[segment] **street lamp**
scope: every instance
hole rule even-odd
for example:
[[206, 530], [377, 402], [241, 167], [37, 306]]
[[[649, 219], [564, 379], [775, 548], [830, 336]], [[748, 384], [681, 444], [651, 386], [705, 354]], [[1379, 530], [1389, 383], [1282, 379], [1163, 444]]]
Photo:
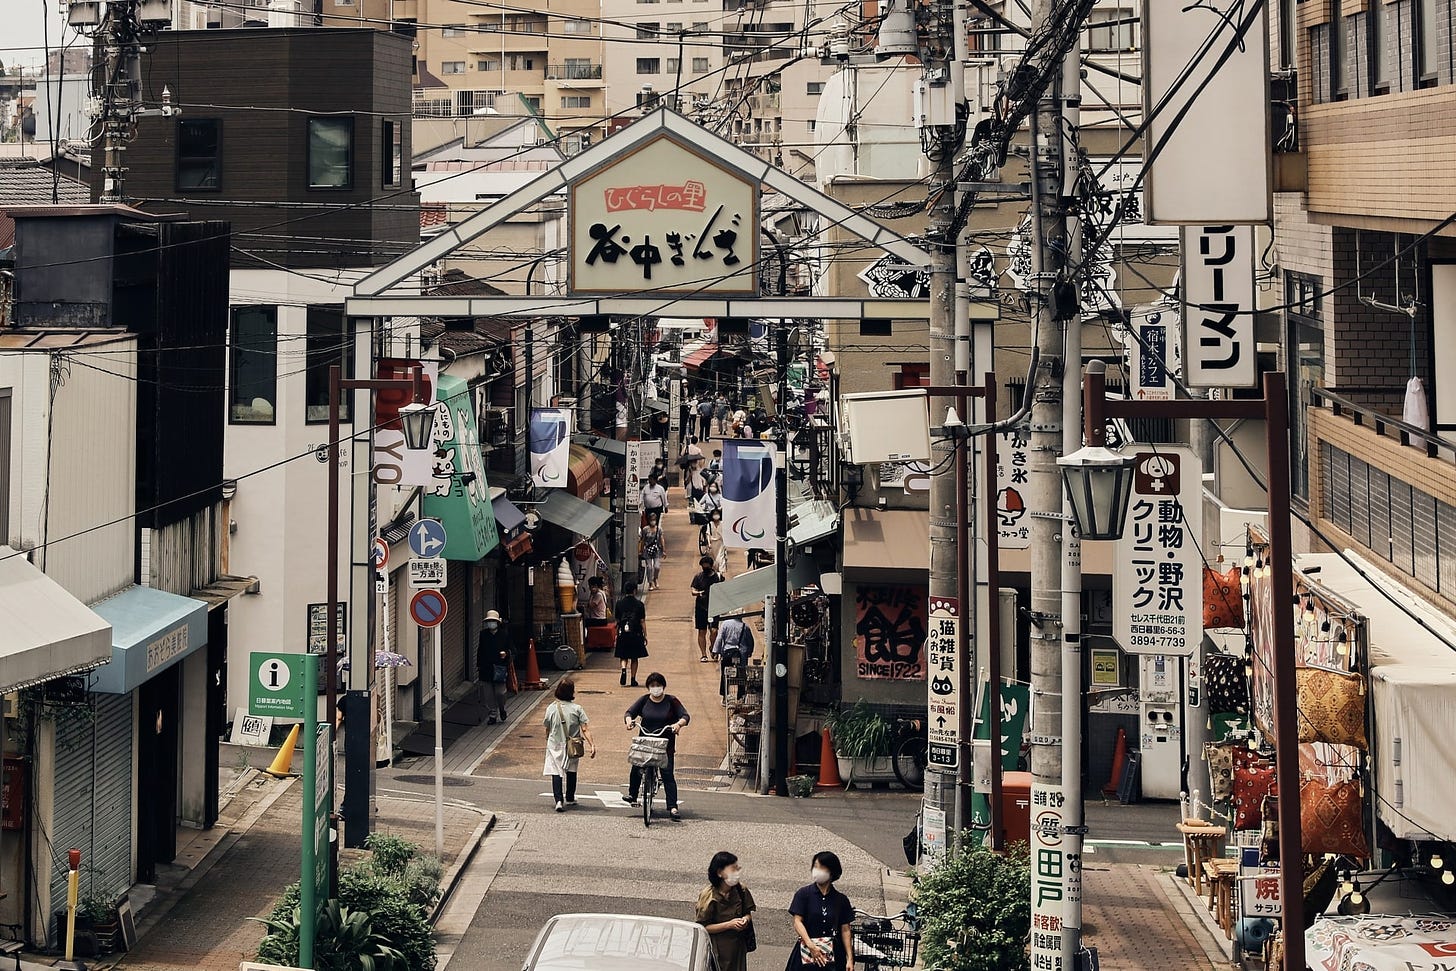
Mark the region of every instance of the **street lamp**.
[[416, 401], [398, 408], [398, 413], [407, 448], [415, 451], [429, 447], [435, 416], [435, 408]]
[[[1106, 449], [1105, 422], [1094, 426], [1089, 420], [1085, 432], [1085, 445], [1075, 452], [1057, 459], [1081, 540], [1114, 540], [1121, 537], [1125, 523], [1133, 476], [1133, 457]], [[1087, 374], [1105, 374], [1105, 362], [1093, 361], [1087, 365]], [[1084, 389], [1084, 395], [1089, 394], [1090, 382]], [[1091, 408], [1084, 408], [1084, 413], [1090, 413]]]

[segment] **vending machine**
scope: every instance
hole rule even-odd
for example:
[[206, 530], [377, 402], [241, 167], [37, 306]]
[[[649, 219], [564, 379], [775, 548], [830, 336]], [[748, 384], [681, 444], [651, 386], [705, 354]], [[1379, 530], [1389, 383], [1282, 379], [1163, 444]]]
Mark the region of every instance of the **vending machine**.
[[1181, 793], [1183, 760], [1185, 749], [1185, 715], [1183, 703], [1184, 659], [1174, 655], [1140, 655], [1139, 735], [1141, 794], [1144, 799], [1179, 799]]

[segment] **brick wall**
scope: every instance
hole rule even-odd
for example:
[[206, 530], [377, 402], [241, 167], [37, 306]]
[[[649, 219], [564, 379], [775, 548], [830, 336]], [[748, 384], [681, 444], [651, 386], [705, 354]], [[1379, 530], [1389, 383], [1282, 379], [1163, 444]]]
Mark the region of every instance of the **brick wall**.
[[[1334, 390], [1350, 389], [1348, 397], [1396, 416], [1400, 415], [1405, 382], [1412, 376], [1411, 357], [1414, 342], [1415, 374], [1430, 382], [1427, 363], [1430, 322], [1428, 310], [1419, 307], [1413, 323], [1407, 315], [1369, 306], [1360, 299], [1365, 296], [1387, 304], [1403, 303], [1412, 297], [1415, 282], [1414, 255], [1380, 268], [1397, 251], [1396, 235], [1338, 227], [1332, 230], [1334, 286], [1341, 287], [1326, 300], [1330, 309], [1326, 316], [1327, 349], [1332, 343], [1334, 356], [1327, 358], [1327, 379]], [[1410, 237], [1401, 237], [1398, 245], [1407, 245]]]

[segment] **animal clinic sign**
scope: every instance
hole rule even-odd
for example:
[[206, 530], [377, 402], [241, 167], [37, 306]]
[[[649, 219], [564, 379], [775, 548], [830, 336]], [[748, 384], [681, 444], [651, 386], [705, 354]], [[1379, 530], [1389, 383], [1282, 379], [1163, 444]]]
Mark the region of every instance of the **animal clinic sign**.
[[758, 183], [663, 134], [572, 185], [570, 189], [571, 250], [569, 288], [572, 295], [758, 294]]

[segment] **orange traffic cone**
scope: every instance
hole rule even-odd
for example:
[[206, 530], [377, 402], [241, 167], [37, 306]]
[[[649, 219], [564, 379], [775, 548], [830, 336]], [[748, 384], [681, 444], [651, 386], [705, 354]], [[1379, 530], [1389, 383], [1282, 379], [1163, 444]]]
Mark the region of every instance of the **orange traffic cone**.
[[526, 660], [526, 676], [521, 688], [528, 690], [542, 690], [544, 686], [541, 677], [534, 639], [528, 641], [528, 650]]
[[1116, 796], [1119, 790], [1125, 766], [1127, 751], [1127, 736], [1124, 728], [1119, 728], [1116, 737], [1112, 771], [1109, 781], [1102, 789], [1102, 795], [1107, 796]]
[[291, 763], [295, 747], [298, 741], [301, 730], [301, 724], [294, 724], [285, 741], [280, 748], [275, 758], [265, 772], [278, 778], [284, 778], [291, 775]]
[[837, 760], [834, 750], [829, 729], [822, 729], [822, 739], [819, 774], [817, 788], [838, 788], [844, 786], [837, 769]]

